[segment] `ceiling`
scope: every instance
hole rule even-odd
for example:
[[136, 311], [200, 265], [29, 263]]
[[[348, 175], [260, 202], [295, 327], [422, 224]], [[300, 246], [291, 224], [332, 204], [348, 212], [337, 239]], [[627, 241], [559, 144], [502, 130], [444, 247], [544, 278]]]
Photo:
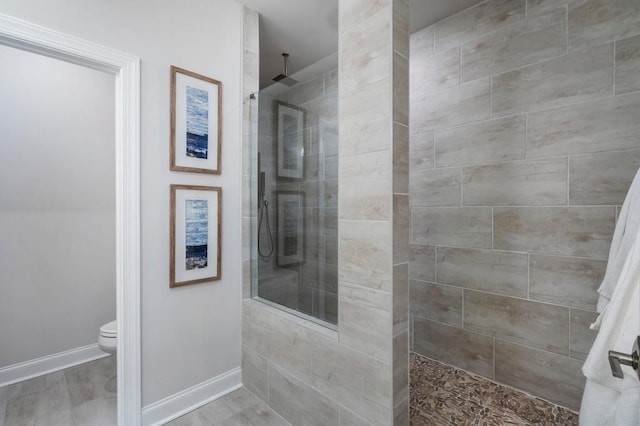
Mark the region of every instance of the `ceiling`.
[[[338, 35], [338, 0], [236, 0], [260, 14], [260, 88], [265, 87], [272, 83], [272, 78], [283, 72], [282, 52], [289, 52], [289, 75], [337, 51]], [[410, 31], [414, 32], [478, 3], [480, 0], [410, 0], [411, 11], [410, 18]]]

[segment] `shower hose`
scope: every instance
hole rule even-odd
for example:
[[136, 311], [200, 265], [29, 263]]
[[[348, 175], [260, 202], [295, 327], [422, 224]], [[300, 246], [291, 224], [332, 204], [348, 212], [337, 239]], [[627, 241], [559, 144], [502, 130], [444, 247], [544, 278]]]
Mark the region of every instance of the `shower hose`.
[[[264, 200], [259, 209], [258, 236], [258, 251], [260, 258], [264, 261], [269, 261], [274, 249], [274, 247], [270, 225], [268, 209], [268, 201]], [[261, 231], [264, 217], [266, 220], [266, 227], [268, 238], [269, 244], [268, 248], [267, 253], [263, 253], [261, 246]]]

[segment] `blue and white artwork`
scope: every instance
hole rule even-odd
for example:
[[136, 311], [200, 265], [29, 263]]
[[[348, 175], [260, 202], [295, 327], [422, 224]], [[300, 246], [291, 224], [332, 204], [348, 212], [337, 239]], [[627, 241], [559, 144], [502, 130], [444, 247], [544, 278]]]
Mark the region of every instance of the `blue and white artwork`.
[[204, 90], [186, 85], [186, 156], [204, 159], [208, 159], [208, 133], [209, 111], [209, 93]]
[[185, 211], [186, 243], [186, 262], [185, 264], [186, 270], [200, 269], [208, 267], [208, 200], [186, 200]]

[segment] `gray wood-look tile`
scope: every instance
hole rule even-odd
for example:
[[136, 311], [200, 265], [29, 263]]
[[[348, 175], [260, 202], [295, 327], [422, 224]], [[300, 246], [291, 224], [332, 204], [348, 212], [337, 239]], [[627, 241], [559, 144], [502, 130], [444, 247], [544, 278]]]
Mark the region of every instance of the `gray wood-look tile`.
[[410, 34], [410, 56], [411, 60], [414, 56], [422, 57], [431, 56], [435, 53], [434, 44], [434, 30], [433, 26], [429, 26]]
[[63, 370], [52, 373], [8, 386], [6, 392], [6, 404], [4, 421], [7, 426], [14, 425], [73, 425], [72, 408], [66, 381]]
[[325, 261], [326, 265], [332, 265], [337, 267], [338, 261], [338, 240], [337, 236], [335, 237], [325, 237]]
[[243, 307], [244, 314], [243, 329], [243, 341], [247, 347], [270, 361], [275, 363], [303, 380], [310, 378], [311, 368], [311, 340], [308, 329], [291, 321], [287, 321], [264, 309], [258, 309], [250, 303], [245, 303]]
[[414, 244], [410, 244], [410, 253], [409, 278], [424, 281], [428, 281], [435, 282], [435, 246], [431, 245]]
[[279, 95], [278, 98], [288, 103], [295, 105], [300, 105], [312, 101], [321, 97], [324, 95], [324, 78], [322, 75], [318, 78], [314, 78], [313, 80], [303, 82], [288, 90], [283, 95]]
[[410, 94], [409, 77], [409, 60], [405, 57], [395, 51], [393, 54], [393, 72], [392, 76], [393, 84], [393, 122], [408, 126], [409, 122], [409, 98]]
[[340, 409], [340, 426], [371, 426], [371, 423], [370, 423], [348, 410], [341, 406]]
[[565, 54], [567, 41], [566, 16], [566, 9], [555, 9], [548, 12], [503, 28], [464, 44], [461, 48], [460, 76], [462, 83], [491, 75], [495, 75], [518, 68]]
[[340, 291], [339, 306], [340, 342], [346, 345], [384, 361], [391, 363], [391, 351], [389, 351], [389, 344], [392, 338], [392, 294], [367, 288], [341, 284]]
[[72, 412], [73, 420], [76, 425], [109, 426], [117, 425], [117, 399], [114, 397], [108, 398], [102, 397], [85, 402], [72, 408]]
[[260, 402], [233, 416], [219, 423], [222, 426], [256, 426], [260, 425], [269, 426], [291, 426], [291, 425], [265, 404]]
[[569, 312], [568, 308], [508, 297], [466, 290], [464, 294], [464, 327], [468, 330], [493, 336], [537, 348], [568, 355], [569, 351]]
[[312, 385], [319, 391], [326, 395], [330, 395], [337, 401], [353, 412], [375, 425], [385, 425], [391, 415], [392, 385], [392, 375], [390, 365], [370, 357], [362, 353], [351, 349], [335, 340], [321, 336], [317, 336], [313, 343], [312, 358]]
[[459, 85], [460, 81], [460, 49], [459, 46], [432, 55], [412, 53], [409, 68], [409, 76], [411, 91], [411, 98], [415, 98], [434, 91], [440, 90]]
[[390, 260], [392, 259], [393, 229], [391, 221], [372, 221], [340, 220], [339, 225], [341, 229], [339, 240], [339, 251], [340, 255], [339, 272], [340, 280], [356, 285], [388, 291], [391, 291], [392, 267]]
[[250, 391], [244, 387], [242, 387], [226, 395], [219, 400], [228, 406], [234, 414], [240, 413], [244, 411], [248, 408], [262, 402], [254, 396]]
[[339, 425], [338, 404], [273, 364], [269, 364], [269, 406], [277, 412], [285, 419], [292, 424], [297, 425], [305, 424], [310, 426], [315, 425], [320, 426]]
[[570, 327], [571, 340], [570, 341], [570, 357], [585, 360], [597, 335], [597, 331], [590, 329], [590, 325], [595, 321], [598, 315], [596, 312], [587, 311], [575, 309], [571, 309], [570, 318], [571, 322]]
[[491, 214], [491, 208], [483, 207], [446, 208], [413, 208], [413, 233], [411, 242], [422, 244], [475, 247], [480, 248], [491, 248], [492, 219]]
[[5, 426], [5, 416], [7, 400], [7, 387], [0, 387], [0, 426]]
[[527, 273], [528, 261], [526, 253], [505, 252], [499, 251], [459, 248], [438, 247], [436, 259], [437, 282], [466, 288], [519, 297], [527, 297]]
[[409, 22], [410, 10], [409, 1], [403, 0], [403, 1], [392, 2], [393, 26], [393, 50], [401, 54], [406, 58], [409, 58], [410, 52], [410, 29]]
[[410, 170], [409, 157], [410, 153], [409, 148], [410, 144], [408, 127], [400, 124], [394, 123], [393, 127], [394, 131], [393, 138], [393, 193], [409, 194], [409, 171]]
[[400, 333], [408, 330], [409, 314], [409, 264], [407, 263], [394, 266], [394, 272], [393, 279], [394, 283], [393, 290], [393, 335], [396, 336]]
[[591, 1], [570, 2], [568, 11], [569, 49], [580, 49], [639, 34], [640, 30], [640, 21], [638, 17], [640, 13], [640, 4], [634, 0], [589, 0]]
[[409, 183], [410, 203], [412, 207], [458, 206], [461, 204], [461, 170], [458, 166], [453, 168], [429, 169], [414, 171], [409, 175]]
[[542, 12], [546, 12], [550, 9], [561, 8], [566, 6], [568, 2], [574, 0], [527, 0], [527, 16], [535, 15]]
[[615, 48], [615, 93], [618, 94], [626, 93], [640, 90], [640, 79], [637, 78], [640, 73], [640, 36], [635, 36], [616, 42]]
[[485, 78], [447, 89], [416, 97], [411, 105], [410, 124], [410, 132], [414, 134], [426, 132], [457, 125], [490, 119], [491, 89], [491, 83], [489, 78]]
[[[362, 23], [354, 27], [342, 27], [346, 28], [340, 35], [339, 50], [341, 59], [339, 65], [341, 93], [346, 93], [366, 87], [383, 79], [390, 77], [392, 71], [390, 66], [392, 50], [389, 46], [392, 28], [388, 9], [384, 8], [382, 10], [364, 19]], [[366, 42], [366, 50], [360, 47]]]
[[445, 286], [432, 283], [415, 280], [410, 280], [410, 314], [424, 319], [428, 319], [455, 326], [462, 327], [462, 308], [463, 290], [457, 287]]
[[463, 167], [462, 191], [463, 195], [463, 205], [470, 206], [506, 206], [529, 205], [567, 205], [567, 162], [566, 158], [516, 161], [478, 166]]
[[408, 347], [409, 339], [408, 329], [406, 331], [394, 337], [393, 342], [393, 393], [394, 407], [403, 400], [409, 398], [409, 345]]
[[522, 251], [544, 254], [551, 254], [586, 257], [603, 259], [607, 258], [613, 232], [615, 209], [611, 207], [495, 207], [494, 212], [494, 249]]
[[[377, 151], [389, 148], [392, 128], [392, 100], [389, 88], [389, 81], [386, 79], [362, 89], [339, 97], [340, 124], [339, 128], [340, 140], [349, 142], [340, 144], [339, 156], [345, 156]], [[367, 108], [362, 107], [367, 104]]]
[[410, 170], [411, 172], [420, 170], [433, 168], [434, 164], [434, 133], [430, 132], [425, 133], [410, 134], [409, 139], [409, 158]]
[[569, 162], [570, 175], [569, 194], [569, 203], [576, 205], [621, 205], [624, 201], [632, 181], [640, 166], [640, 149], [591, 154], [570, 157]]
[[631, 148], [640, 148], [640, 122], [636, 119], [640, 114], [640, 93], [634, 93], [561, 108], [529, 114], [527, 132], [527, 158], [606, 151]]
[[326, 179], [338, 179], [338, 165], [339, 161], [337, 155], [325, 155], [324, 161], [325, 167], [324, 171]]
[[496, 339], [495, 346], [495, 379], [500, 382], [552, 400], [573, 410], [579, 410], [585, 380], [581, 371], [582, 361], [544, 351], [537, 350]]
[[587, 310], [595, 310], [598, 298], [597, 289], [602, 282], [607, 262], [603, 260], [586, 259], [554, 256], [547, 256], [530, 254], [530, 298], [536, 300]]
[[435, 50], [438, 51], [460, 44], [464, 42], [513, 23], [525, 19], [525, 0], [515, 0], [511, 1], [497, 0], [488, 0], [439, 22], [434, 25], [435, 33]]
[[502, 116], [551, 108], [568, 104], [601, 98], [612, 94], [613, 82], [613, 44], [611, 43], [583, 51], [571, 53], [567, 55], [496, 76], [492, 80], [492, 111], [495, 116]]
[[415, 317], [413, 321], [414, 335], [413, 350], [418, 353], [436, 359], [446, 360], [448, 364], [491, 378], [493, 377], [493, 338], [485, 335], [474, 333], [469, 331], [428, 320]]
[[343, 32], [361, 24], [368, 19], [385, 9], [389, 4], [385, 1], [353, 0], [343, 6], [340, 11], [342, 23], [341, 28]]
[[409, 194], [393, 194], [393, 265], [408, 262], [410, 259], [409, 245], [411, 228], [411, 212], [409, 206]]
[[264, 401], [267, 401], [268, 395], [268, 360], [251, 350], [245, 346], [242, 347], [242, 367], [243, 385], [258, 397]]
[[[88, 402], [100, 399], [115, 399], [117, 390], [116, 371], [116, 356], [110, 356], [101, 359], [69, 368], [64, 371], [66, 381], [69, 391], [71, 403], [74, 409]], [[109, 404], [95, 403], [93, 409], [83, 410], [88, 412], [104, 410], [109, 411]]]
[[392, 191], [392, 170], [390, 166], [392, 159], [392, 153], [390, 149], [375, 152], [340, 158], [340, 179], [349, 184], [342, 185], [338, 195], [340, 199], [340, 210], [339, 214], [341, 219], [355, 219], [378, 220], [390, 219], [392, 215], [392, 201], [389, 196]]
[[405, 398], [405, 399], [398, 403], [394, 408], [393, 415], [393, 419], [394, 425], [410, 425], [410, 413], [409, 409], [410, 407], [409, 398]]
[[[438, 131], [434, 133], [435, 153], [435, 163], [437, 167], [480, 164], [484, 163], [525, 159], [525, 115], [520, 115], [482, 122]], [[412, 151], [410, 160], [412, 165], [414, 160]]]

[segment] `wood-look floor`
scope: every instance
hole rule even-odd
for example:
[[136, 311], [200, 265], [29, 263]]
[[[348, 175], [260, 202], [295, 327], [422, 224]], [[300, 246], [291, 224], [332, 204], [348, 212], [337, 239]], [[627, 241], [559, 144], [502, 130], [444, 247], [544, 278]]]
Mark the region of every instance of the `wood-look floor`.
[[82, 426], [86, 425], [97, 426], [115, 426], [117, 417], [116, 380], [116, 370], [115, 357], [110, 356], [101, 359], [0, 388], [0, 426]]
[[269, 407], [250, 392], [244, 388], [240, 388], [218, 399], [167, 424], [167, 426], [209, 426], [213, 425], [218, 426], [287, 426], [291, 425]]
[[[479, 424], [495, 425], [564, 424], [577, 424], [578, 416], [571, 411], [526, 394], [412, 353], [411, 360], [411, 424], [415, 426]], [[0, 389], [0, 426], [85, 426], [116, 426], [116, 369], [114, 356], [102, 359], [5, 387]], [[241, 388], [168, 423], [168, 426], [285, 426], [291, 425], [245, 388]]]

